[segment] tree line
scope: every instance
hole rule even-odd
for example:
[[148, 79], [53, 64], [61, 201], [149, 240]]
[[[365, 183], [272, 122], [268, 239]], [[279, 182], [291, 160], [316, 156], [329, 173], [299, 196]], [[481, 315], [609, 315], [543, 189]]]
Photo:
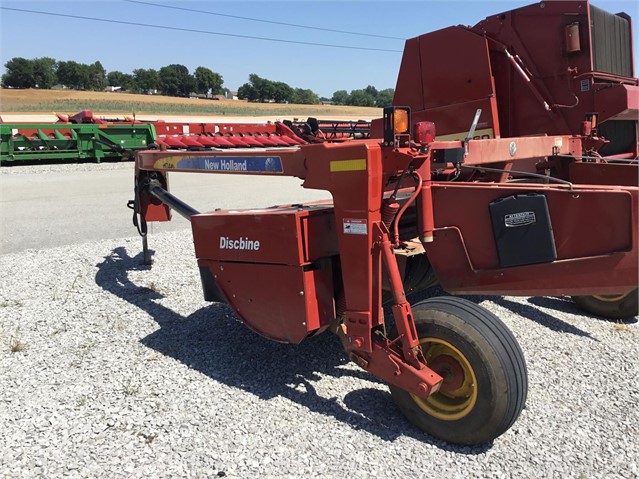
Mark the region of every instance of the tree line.
[[[203, 66], [197, 66], [192, 75], [186, 66], [178, 64], [165, 65], [159, 69], [134, 69], [131, 74], [118, 71], [107, 72], [99, 61], [89, 64], [84, 64], [73, 61], [60, 61], [47, 57], [29, 59], [14, 57], [5, 63], [6, 73], [2, 75], [1, 82], [3, 87], [49, 89], [56, 85], [61, 84], [68, 88], [80, 90], [102, 91], [108, 86], [119, 87], [123, 90], [141, 93], [157, 91], [165, 95], [187, 97], [192, 93], [218, 95], [229, 91], [223, 85], [223, 76]], [[264, 79], [253, 73], [249, 75], [249, 81], [238, 88], [238, 97], [249, 101], [304, 104], [316, 104], [330, 99], [320, 97], [310, 89], [295, 88], [283, 82]], [[351, 91], [341, 90], [335, 91], [330, 101], [338, 105], [371, 106], [381, 107], [391, 105], [394, 92], [393, 88], [379, 91], [374, 87], [369, 85], [364, 89]]]
[[106, 71], [99, 61], [92, 64], [82, 64], [72, 61], [58, 61], [50, 57], [37, 58], [31, 60], [19, 57], [14, 57], [5, 64], [7, 72], [2, 77], [2, 85], [18, 88], [41, 88], [48, 89], [59, 83], [63, 83], [70, 88], [93, 90], [102, 90], [106, 85]]
[[84, 64], [73, 61], [59, 61], [47, 57], [31, 59], [16, 57], [5, 63], [6, 72], [1, 78], [3, 87], [49, 89], [55, 85], [62, 84], [68, 88], [80, 90], [102, 91], [108, 86], [119, 86], [124, 90], [137, 92], [158, 91], [170, 96], [188, 96], [193, 92], [219, 94], [224, 93], [222, 76], [205, 67], [198, 66], [192, 75], [186, 66], [177, 64], [164, 66], [158, 70], [152, 69], [136, 69], [130, 74], [117, 71], [107, 72], [99, 61], [92, 64]]
[[364, 89], [359, 89], [353, 90], [349, 93], [345, 90], [339, 90], [335, 92], [332, 97], [332, 103], [339, 105], [365, 106], [370, 107], [383, 107], [392, 105], [394, 93], [394, 89], [390, 88], [378, 91], [374, 86], [369, 85]]
[[[293, 88], [284, 82], [272, 81], [251, 73], [248, 82], [242, 85], [238, 91], [238, 98], [256, 102], [266, 102], [271, 101], [279, 103], [314, 104], [330, 99], [320, 98], [310, 89]], [[392, 105], [394, 89], [390, 88], [379, 91], [373, 86], [369, 85], [364, 89], [353, 90], [349, 93], [345, 90], [339, 90], [335, 92], [330, 100], [333, 104], [342, 105], [377, 107], [383, 107]]]
[[254, 102], [268, 102], [285, 103], [308, 104], [317, 104], [321, 101], [316, 93], [309, 89], [294, 88], [283, 82], [273, 81], [259, 77], [257, 74], [249, 74], [249, 81], [238, 88], [238, 98]]

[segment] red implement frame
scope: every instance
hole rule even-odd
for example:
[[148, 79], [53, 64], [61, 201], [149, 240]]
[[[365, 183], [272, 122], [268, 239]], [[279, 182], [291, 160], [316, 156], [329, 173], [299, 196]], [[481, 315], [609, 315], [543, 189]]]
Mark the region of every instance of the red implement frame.
[[[574, 152], [573, 167], [561, 169], [533, 158], [527, 163], [520, 163], [517, 169], [533, 172], [549, 168], [553, 175], [576, 183], [613, 184], [634, 186], [638, 184], [637, 164], [638, 149], [639, 79], [634, 78], [632, 23], [629, 15], [608, 13], [593, 6], [587, 0], [541, 2], [488, 17], [474, 26], [453, 26], [406, 40], [393, 105], [411, 106], [413, 121], [431, 121], [437, 125], [437, 140], [464, 139], [477, 109], [483, 110], [473, 136], [478, 139], [552, 135], [592, 135], [579, 151]], [[381, 122], [374, 121], [373, 136], [381, 137]], [[597, 119], [592, 126], [587, 120], [595, 111]]]
[[[468, 167], [571, 154], [582, 149], [579, 137], [551, 137], [439, 142], [406, 148], [383, 147], [375, 140], [314, 144], [287, 150], [208, 152], [140, 152], [136, 161], [136, 184], [140, 193], [140, 214], [150, 221], [169, 220], [168, 208], [149, 195], [149, 182], [167, 189], [167, 173], [174, 171], [295, 176], [304, 180], [303, 187], [330, 191], [332, 204], [270, 208], [262, 211], [193, 213], [191, 217], [196, 252], [205, 288], [211, 298], [225, 299], [248, 326], [277, 341], [298, 342], [331, 326], [342, 336], [346, 351], [355, 362], [373, 374], [423, 399], [438, 389], [443, 379], [426, 365], [420, 349], [410, 304], [406, 300], [393, 244], [381, 214], [386, 200], [404, 171], [420, 179], [412, 198], [415, 202], [417, 230], [442, 285], [452, 292], [537, 295], [618, 293], [635, 289], [637, 280], [637, 187], [621, 187], [447, 182], [433, 181], [434, 163], [445, 152], [463, 153], [463, 164]], [[487, 206], [492, 200], [533, 191], [546, 197], [553, 222], [557, 261], [505, 268], [499, 266]], [[382, 270], [387, 272], [393, 297], [393, 313], [402, 344], [387, 340], [382, 305]], [[521, 248], [534, 248], [535, 244], [522, 244]]]

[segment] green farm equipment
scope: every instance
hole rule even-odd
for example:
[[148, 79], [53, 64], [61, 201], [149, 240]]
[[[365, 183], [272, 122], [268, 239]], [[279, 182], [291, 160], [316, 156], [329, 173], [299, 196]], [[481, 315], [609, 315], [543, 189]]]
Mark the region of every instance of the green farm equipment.
[[99, 163], [103, 159], [119, 160], [130, 156], [129, 152], [151, 148], [156, 142], [156, 133], [153, 124], [36, 124], [22, 123], [20, 124], [0, 124], [0, 161], [10, 163], [21, 161], [38, 161], [92, 159]]

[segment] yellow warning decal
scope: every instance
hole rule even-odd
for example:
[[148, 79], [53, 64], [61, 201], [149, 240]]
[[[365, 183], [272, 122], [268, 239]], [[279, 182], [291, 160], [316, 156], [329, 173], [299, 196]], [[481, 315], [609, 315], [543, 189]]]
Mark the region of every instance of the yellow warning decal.
[[[436, 141], [447, 141], [464, 140], [468, 134], [468, 132], [461, 132], [445, 135], [436, 135]], [[494, 130], [491, 128], [487, 129], [475, 130], [473, 137], [474, 140], [483, 139], [487, 139], [494, 138]]]
[[167, 156], [159, 159], [154, 162], [153, 169], [173, 169], [177, 167], [177, 163], [184, 157], [176, 156]]
[[366, 170], [366, 159], [358, 159], [356, 160], [339, 160], [330, 162], [330, 172], [338, 172], [355, 171], [359, 171]]

